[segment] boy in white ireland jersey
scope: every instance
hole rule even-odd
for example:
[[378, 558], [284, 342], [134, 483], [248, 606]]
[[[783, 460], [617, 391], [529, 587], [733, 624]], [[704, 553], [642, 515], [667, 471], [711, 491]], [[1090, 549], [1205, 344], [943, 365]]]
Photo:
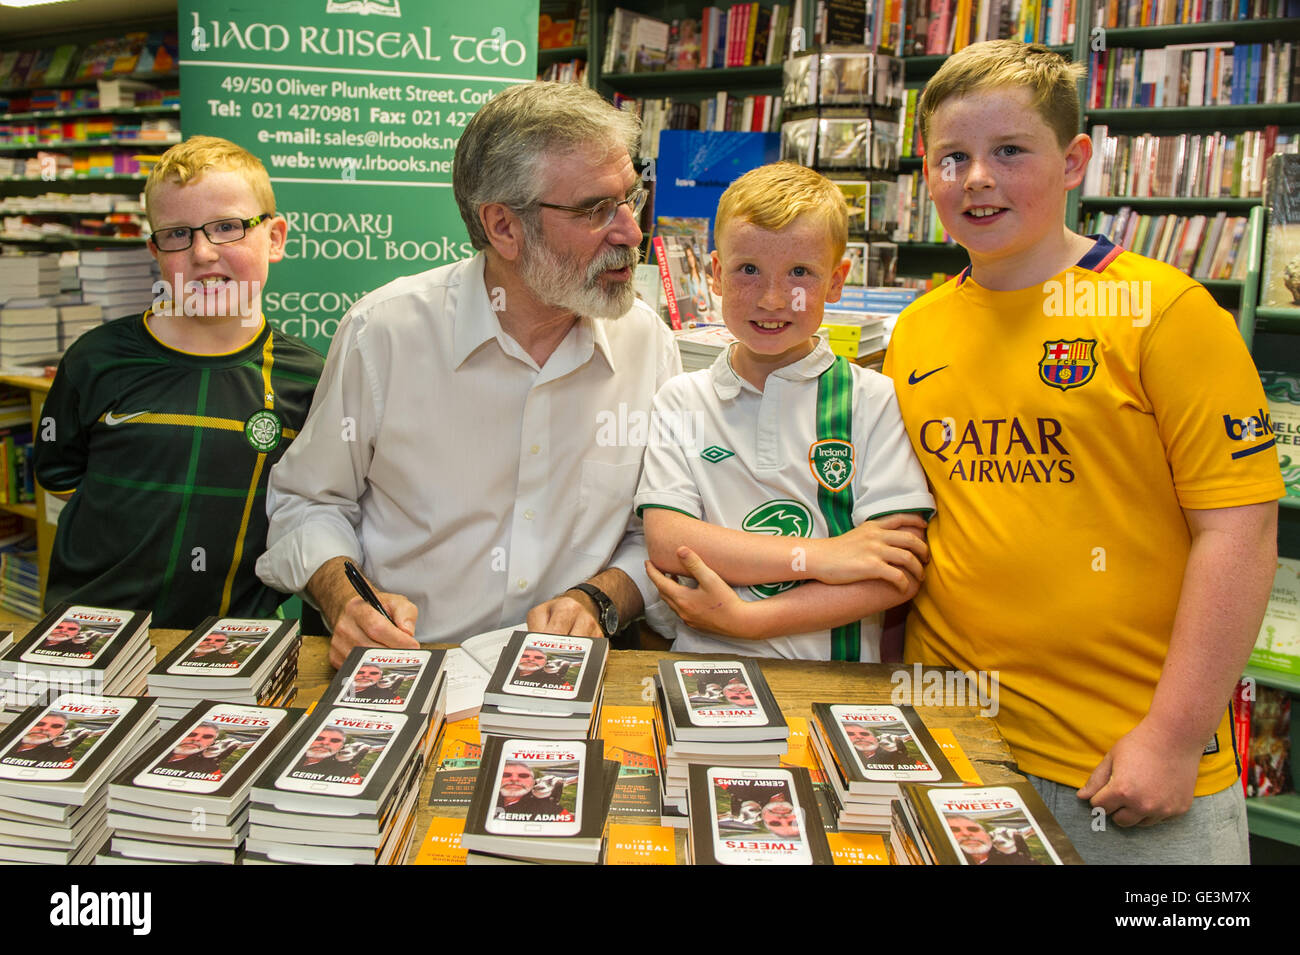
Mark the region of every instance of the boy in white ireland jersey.
[[[711, 283], [722, 299], [723, 319], [738, 341], [708, 369], [669, 380], [656, 395], [654, 427], [635, 504], [644, 520], [651, 577], [676, 615], [674, 650], [810, 659], [880, 660], [881, 612], [914, 595], [928, 555], [923, 527], [934, 506], [921, 470], [909, 446], [889, 379], [834, 356], [817, 334], [825, 303], [838, 300], [846, 275], [847, 208], [836, 186], [812, 170], [782, 162], [748, 172], [726, 190], [718, 207]], [[667, 575], [694, 577], [697, 587], [684, 586]]]

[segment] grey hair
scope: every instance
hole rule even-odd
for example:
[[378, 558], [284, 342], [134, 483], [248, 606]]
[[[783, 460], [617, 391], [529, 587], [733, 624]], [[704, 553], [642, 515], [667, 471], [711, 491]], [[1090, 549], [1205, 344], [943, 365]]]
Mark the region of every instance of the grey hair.
[[501, 203], [521, 214], [540, 200], [544, 183], [542, 172], [544, 159], [592, 145], [612, 150], [622, 147], [635, 156], [639, 142], [641, 122], [634, 114], [619, 110], [593, 90], [573, 83], [535, 82], [508, 87], [477, 112], [463, 132], [454, 155], [452, 176], [455, 197], [473, 247], [481, 250], [491, 245], [478, 214], [484, 203]]

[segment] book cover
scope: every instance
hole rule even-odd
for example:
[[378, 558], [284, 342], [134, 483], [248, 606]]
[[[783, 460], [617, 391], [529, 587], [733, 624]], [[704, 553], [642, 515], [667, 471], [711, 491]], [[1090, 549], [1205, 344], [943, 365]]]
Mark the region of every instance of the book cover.
[[1256, 696], [1251, 715], [1246, 793], [1247, 797], [1263, 797], [1279, 795], [1293, 791], [1290, 763], [1291, 753], [1291, 719], [1292, 699], [1286, 691], [1257, 684]]
[[604, 759], [618, 761], [620, 769], [611, 809], [612, 813], [655, 816], [659, 810], [659, 771], [655, 750], [652, 706], [618, 706], [606, 705], [601, 707], [599, 735], [604, 741]]
[[132, 697], [104, 697], [70, 693], [61, 695], [47, 706], [31, 707], [0, 736], [0, 778], [34, 782], [77, 782], [90, 777], [112, 757], [115, 746], [133, 730], [149, 707]]
[[513, 633], [503, 649], [483, 695], [484, 704], [559, 713], [589, 713], [595, 705], [608, 652], [608, 641], [584, 637], [553, 635], [520, 630]]
[[[146, 612], [68, 605], [64, 604], [47, 614], [22, 641], [18, 642], [4, 657], [5, 664], [30, 663], [57, 667], [106, 669], [141, 628], [147, 627], [151, 614]], [[2, 668], [20, 673], [23, 668], [10, 665]]]
[[1279, 557], [1269, 600], [1256, 642], [1249, 659], [1250, 664], [1278, 671], [1300, 675], [1300, 561]]
[[961, 780], [912, 706], [812, 703], [813, 716], [850, 793], [874, 791], [872, 784], [897, 783], [901, 781], [957, 784]]
[[800, 769], [752, 769], [695, 765], [689, 769], [690, 842], [693, 864], [744, 865], [796, 865], [833, 864], [808, 774]]
[[373, 711], [398, 713], [423, 712], [432, 704], [442, 663], [446, 654], [445, 650], [402, 649], [355, 647], [348, 655], [321, 699], [331, 706], [356, 707]]
[[660, 660], [659, 677], [675, 736], [685, 739], [788, 739], [789, 729], [756, 661], [682, 661]]
[[567, 741], [511, 739], [489, 736], [485, 743], [479, 782], [467, 814], [463, 843], [469, 849], [539, 858], [595, 861], [607, 815], [608, 799], [613, 787], [607, 784], [601, 740]]
[[428, 722], [413, 715], [380, 713], [344, 707], [319, 707], [304, 721], [255, 784], [254, 799], [290, 812], [307, 811], [337, 812], [341, 814], [375, 812], [404, 773], [411, 755]]
[[[183, 793], [182, 803], [194, 796], [236, 797], [246, 791], [256, 773], [274, 754], [276, 749], [286, 738], [304, 711], [205, 701], [191, 711], [191, 717], [178, 722], [119, 775], [113, 786]], [[129, 797], [137, 801], [151, 802], [150, 795], [137, 792]]]
[[1267, 401], [1268, 424], [1272, 429], [1276, 443], [1278, 460], [1286, 488], [1286, 498], [1300, 498], [1300, 376], [1282, 371], [1260, 370], [1260, 377]]
[[240, 682], [254, 679], [264, 666], [269, 666], [284, 653], [286, 642], [294, 639], [298, 631], [298, 620], [218, 618], [214, 616], [206, 619], [160, 661], [150, 673], [151, 684], [176, 686], [179, 681], [165, 679], [160, 682], [159, 677], [187, 677], [203, 679], [213, 677], [240, 678]]
[[953, 788], [937, 788], [921, 784], [903, 783], [903, 791], [916, 813], [928, 844], [933, 850], [937, 864], [984, 865], [1043, 865], [1082, 864], [1082, 860], [1030, 783], [1021, 782], [998, 786]]
[[651, 826], [611, 823], [607, 831], [604, 865], [672, 865], [676, 864], [675, 831], [671, 826]]

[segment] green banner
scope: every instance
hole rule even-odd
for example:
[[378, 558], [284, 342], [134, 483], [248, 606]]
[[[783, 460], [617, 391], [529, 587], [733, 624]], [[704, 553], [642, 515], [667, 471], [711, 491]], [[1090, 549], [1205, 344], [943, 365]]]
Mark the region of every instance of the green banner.
[[272, 266], [262, 304], [269, 322], [325, 351], [342, 315], [359, 297], [398, 276], [422, 271], [473, 255], [452, 194], [451, 169], [456, 142], [472, 114], [502, 88], [536, 77], [537, 6], [512, 0], [484, 0], [463, 6], [434, 0], [279, 0], [275, 3], [250, 3], [246, 0], [181, 0], [179, 22], [183, 133], [222, 136], [245, 147], [265, 163], [289, 231], [286, 259]]

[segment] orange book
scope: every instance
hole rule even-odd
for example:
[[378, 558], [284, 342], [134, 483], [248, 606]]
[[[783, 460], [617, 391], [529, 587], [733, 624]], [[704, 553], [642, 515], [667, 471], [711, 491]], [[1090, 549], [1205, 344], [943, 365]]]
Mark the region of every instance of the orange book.
[[826, 837], [829, 844], [835, 865], [889, 865], [889, 857], [883, 837], [877, 834], [854, 832], [827, 832]]
[[466, 863], [467, 851], [461, 845], [461, 838], [464, 827], [464, 820], [458, 818], [434, 817], [431, 822], [413, 865], [462, 865]]
[[650, 826], [610, 823], [607, 832], [604, 865], [672, 865], [676, 863], [675, 830], [670, 826]]

